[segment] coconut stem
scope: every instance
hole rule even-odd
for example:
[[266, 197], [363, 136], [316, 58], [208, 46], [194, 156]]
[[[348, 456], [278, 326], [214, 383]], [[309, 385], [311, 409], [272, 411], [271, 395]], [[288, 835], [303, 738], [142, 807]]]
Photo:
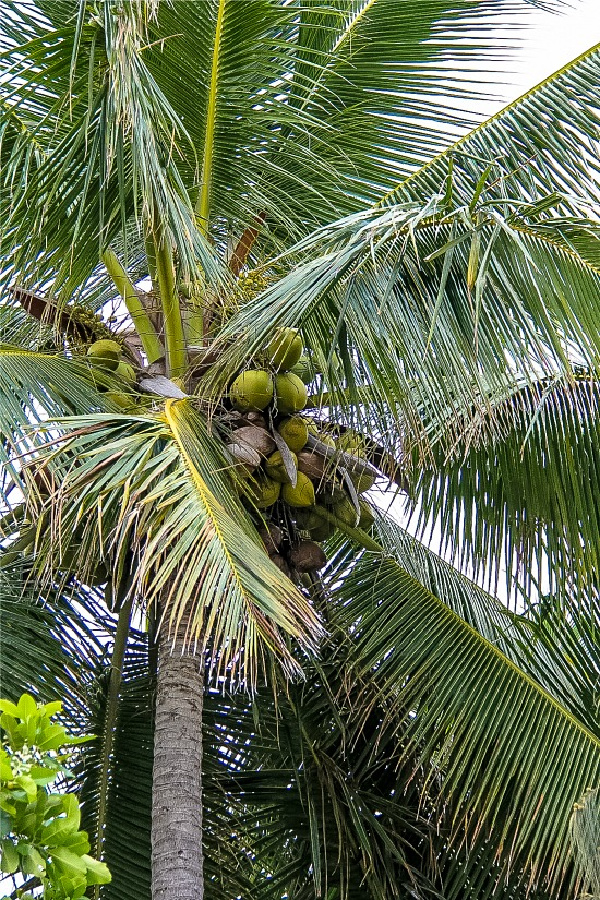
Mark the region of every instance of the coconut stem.
[[144, 241], [149, 278], [151, 279], [153, 291], [157, 289], [157, 281], [156, 254], [152, 233], [147, 233]]
[[161, 224], [155, 219], [153, 230], [157, 277], [164, 319], [166, 348], [167, 354], [167, 374], [171, 377], [184, 374], [186, 367], [186, 349], [180, 305], [175, 289], [172, 253], [170, 243]]
[[385, 553], [385, 548], [361, 529], [349, 526], [332, 514], [323, 509], [323, 511], [319, 510], [319, 515], [336, 526], [339, 530], [343, 532], [366, 550], [378, 553]]
[[136, 290], [127, 273], [112, 250], [106, 250], [102, 256], [103, 261], [110, 276], [125, 304], [132, 319], [135, 328], [141, 340], [144, 352], [150, 364], [164, 357], [164, 350], [158, 338], [154, 328], [141, 302]]

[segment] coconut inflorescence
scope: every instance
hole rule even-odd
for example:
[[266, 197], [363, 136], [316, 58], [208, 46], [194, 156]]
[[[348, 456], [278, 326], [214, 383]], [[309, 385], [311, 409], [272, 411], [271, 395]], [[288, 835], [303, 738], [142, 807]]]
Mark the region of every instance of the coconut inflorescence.
[[365, 447], [361, 435], [353, 431], [331, 429], [318, 419], [302, 415], [308, 400], [307, 385], [316, 378], [311, 357], [303, 351], [301, 336], [297, 329], [279, 329], [263, 351], [256, 356], [260, 367], [248, 369], [238, 374], [229, 387], [228, 398], [232, 411], [228, 414], [231, 424], [227, 443], [233, 466], [238, 472], [248, 472], [240, 490], [248, 499], [267, 553], [280, 570], [294, 579], [320, 570], [326, 564], [326, 554], [320, 544], [333, 536], [338, 528], [371, 528], [374, 519], [369, 504], [356, 496], [373, 487], [376, 471], [365, 459]]

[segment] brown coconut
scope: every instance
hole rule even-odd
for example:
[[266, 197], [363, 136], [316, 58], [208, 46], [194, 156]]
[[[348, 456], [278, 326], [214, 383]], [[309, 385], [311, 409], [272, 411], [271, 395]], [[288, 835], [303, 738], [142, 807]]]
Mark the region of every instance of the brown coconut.
[[314, 481], [322, 481], [327, 467], [327, 460], [319, 454], [305, 450], [298, 453], [298, 469]]
[[239, 428], [235, 431], [232, 437], [234, 442], [238, 444], [244, 444], [256, 451], [263, 457], [269, 456], [275, 450], [276, 445], [274, 440], [268, 431], [255, 425], [250, 425]]
[[304, 540], [300, 542], [297, 547], [290, 552], [290, 562], [292, 566], [302, 573], [310, 572], [319, 570], [326, 564], [327, 558], [321, 547], [316, 542]]
[[265, 545], [266, 550], [269, 556], [275, 555], [277, 553], [282, 542], [283, 537], [281, 529], [275, 525], [271, 525], [268, 527], [259, 528], [259, 534]]
[[285, 558], [278, 554], [275, 554], [270, 557], [271, 561], [275, 564], [280, 571], [289, 578], [291, 577], [291, 570], [289, 565]]
[[258, 427], [262, 428], [266, 428], [266, 420], [264, 416], [260, 412], [251, 410], [245, 414], [245, 419], [252, 424]]

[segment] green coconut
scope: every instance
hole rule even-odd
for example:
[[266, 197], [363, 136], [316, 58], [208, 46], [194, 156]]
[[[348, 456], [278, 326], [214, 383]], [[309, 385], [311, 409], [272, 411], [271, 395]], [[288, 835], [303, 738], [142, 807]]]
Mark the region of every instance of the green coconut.
[[93, 343], [87, 350], [87, 355], [95, 362], [112, 371], [117, 371], [121, 352], [121, 346], [115, 341], [108, 339], [102, 339]]
[[339, 481], [335, 480], [336, 481], [325, 481], [319, 488], [319, 502], [327, 506], [331, 506], [347, 498], [347, 494]]
[[320, 542], [324, 541], [333, 536], [336, 532], [336, 528], [334, 524], [326, 520], [322, 520], [321, 524], [309, 530], [310, 537], [315, 541]]
[[121, 359], [115, 371], [116, 377], [130, 384], [136, 383], [136, 375], [134, 367], [129, 363]]
[[283, 420], [278, 427], [278, 431], [292, 452], [298, 453], [307, 444], [309, 432], [308, 426], [305, 420], [298, 416]]
[[325, 512], [324, 507], [317, 505], [309, 508], [299, 509], [296, 511], [294, 517], [298, 528], [303, 531], [310, 531], [320, 525], [324, 520], [322, 516], [322, 512]]
[[264, 509], [273, 505], [279, 498], [281, 487], [281, 483], [267, 477], [261, 477], [253, 486], [253, 499], [257, 508]]
[[356, 510], [352, 502], [346, 497], [334, 505], [333, 510], [333, 515], [342, 522], [347, 525], [354, 528], [357, 524], [357, 517]]
[[296, 508], [301, 508], [310, 507], [315, 505], [315, 499], [314, 486], [307, 476], [299, 472], [296, 487], [292, 487], [291, 483], [284, 484], [282, 491], [282, 499], [290, 506]]
[[[281, 452], [280, 451], [276, 451], [266, 460], [265, 470], [268, 477], [274, 480], [282, 483], [290, 481]], [[297, 469], [298, 460], [295, 454], [291, 453], [295, 468]]]
[[243, 412], [250, 410], [264, 410], [273, 399], [274, 391], [273, 376], [265, 370], [247, 370], [239, 375], [231, 385], [229, 393], [230, 400], [235, 408]]
[[331, 448], [336, 448], [336, 443], [334, 439], [329, 435], [325, 433], [317, 433], [318, 441], [319, 439], [322, 443]]
[[326, 518], [327, 510], [322, 506], [316, 504], [313, 508], [299, 509], [296, 513], [296, 521], [297, 527], [304, 531], [309, 532], [312, 539], [318, 541], [322, 541], [333, 535], [336, 530], [336, 526]]
[[369, 531], [374, 524], [375, 518], [372, 508], [365, 500], [359, 500], [360, 512], [359, 528], [365, 531]]
[[109, 391], [104, 394], [104, 397], [117, 407], [124, 410], [128, 410], [135, 406], [133, 395], [128, 393], [115, 391]]
[[305, 385], [311, 384], [315, 378], [316, 374], [311, 359], [306, 355], [302, 355], [296, 364], [290, 367], [290, 372], [298, 376], [302, 380]]
[[368, 471], [363, 471], [359, 473], [358, 471], [350, 471], [350, 477], [352, 482], [356, 489], [357, 493], [362, 493], [371, 489], [375, 483], [376, 477], [375, 475]]
[[359, 457], [364, 454], [365, 446], [363, 437], [353, 430], [349, 430], [340, 435], [338, 442], [338, 449], [353, 456]]
[[299, 377], [289, 372], [288, 373], [276, 375], [274, 381], [276, 404], [278, 413], [284, 415], [292, 415], [298, 412], [304, 408], [307, 402], [308, 396], [306, 387]]
[[297, 329], [291, 328], [279, 328], [265, 350], [265, 362], [277, 372], [284, 372], [292, 368], [299, 360], [302, 354], [303, 346], [302, 339]]

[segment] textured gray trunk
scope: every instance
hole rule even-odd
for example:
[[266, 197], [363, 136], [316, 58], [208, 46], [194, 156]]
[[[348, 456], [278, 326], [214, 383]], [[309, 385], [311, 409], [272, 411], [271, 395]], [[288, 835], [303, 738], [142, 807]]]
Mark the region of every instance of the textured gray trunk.
[[163, 626], [159, 631], [154, 751], [152, 829], [152, 900], [202, 900], [204, 893], [202, 840], [202, 724], [204, 673], [199, 659], [178, 639], [174, 647]]

